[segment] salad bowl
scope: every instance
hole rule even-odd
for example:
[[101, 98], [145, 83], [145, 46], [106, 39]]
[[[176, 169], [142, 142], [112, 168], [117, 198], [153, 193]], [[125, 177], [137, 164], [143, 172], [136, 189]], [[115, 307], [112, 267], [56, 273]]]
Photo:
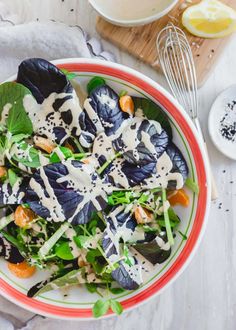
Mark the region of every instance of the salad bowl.
[[[103, 61], [87, 59], [63, 59], [52, 62], [59, 68], [68, 74], [73, 72], [73, 85], [80, 99], [86, 98], [86, 86], [91, 79], [96, 76], [102, 77], [110, 87], [118, 93], [124, 90], [134, 97], [141, 97], [148, 98], [160, 107], [167, 115], [171, 125], [174, 143], [181, 151], [187, 163], [191, 180], [197, 184], [199, 189], [198, 193], [186, 188], [189, 198], [189, 206], [184, 208], [179, 206], [174, 207], [181, 221], [175, 236], [175, 240], [170, 257], [160, 264], [156, 264], [151, 270], [144, 282], [140, 287], [130, 291], [124, 291], [110, 297], [120, 302], [124, 310], [127, 311], [147, 301], [152, 297], [159, 294], [177, 278], [190, 262], [202, 238], [206, 224], [209, 210], [210, 198], [209, 169], [203, 145], [191, 120], [174, 98], [157, 83], [140, 73], [127, 67], [113, 63]], [[97, 293], [88, 292], [84, 287], [78, 285], [61, 290], [55, 290], [43, 293], [34, 298], [27, 297], [27, 291], [38, 282], [48, 278], [48, 271], [37, 271], [32, 277], [25, 279], [18, 279], [10, 272], [5, 260], [0, 258], [0, 294], [20, 306], [36, 313], [51, 317], [65, 319], [89, 319], [93, 318], [92, 307], [99, 297]], [[16, 81], [16, 76], [9, 78], [8, 81]], [[106, 316], [114, 315], [110, 309]]]

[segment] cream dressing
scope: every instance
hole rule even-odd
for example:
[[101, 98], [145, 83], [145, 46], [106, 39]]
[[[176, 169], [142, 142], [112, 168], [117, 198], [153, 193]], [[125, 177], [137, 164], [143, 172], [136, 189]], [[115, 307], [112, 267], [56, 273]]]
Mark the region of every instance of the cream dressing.
[[120, 250], [120, 239], [122, 238], [124, 242], [135, 242], [139, 240], [143, 240], [145, 239], [145, 235], [144, 231], [140, 228], [136, 227], [134, 231], [131, 229], [126, 227], [126, 222], [121, 226], [120, 227], [117, 221], [117, 215], [122, 212], [128, 213], [130, 210], [125, 208], [123, 205], [120, 205], [112, 212], [109, 215], [115, 228], [115, 232], [111, 230], [110, 225], [110, 224], [107, 225], [106, 230], [106, 239], [109, 239], [110, 241], [106, 248], [107, 252], [113, 247], [111, 246], [115, 246], [115, 250], [117, 251], [117, 254], [113, 254], [108, 257], [108, 258], [112, 263], [117, 262], [120, 258], [121, 257]]
[[32, 177], [29, 183], [30, 187], [36, 192], [39, 198], [42, 205], [46, 207], [49, 211], [52, 210], [52, 212], [50, 212], [50, 217], [53, 221], [57, 222], [64, 221], [64, 214], [61, 206], [56, 197], [47, 177], [45, 173], [44, 167], [40, 167], [39, 172], [45, 186], [45, 188], [49, 197], [46, 196], [40, 184], [33, 178]]
[[109, 108], [114, 109], [116, 108], [116, 104], [117, 104], [115, 100], [110, 97], [109, 95], [105, 94], [100, 94], [102, 95], [97, 95], [97, 99], [98, 98], [100, 103], [103, 105], [107, 105]]
[[109, 172], [109, 177], [112, 178], [115, 184], [115, 185], [119, 185], [126, 189], [130, 188], [129, 182], [126, 176], [122, 171], [122, 165], [124, 161], [124, 159], [116, 159], [113, 163], [111, 168]]
[[104, 156], [107, 159], [114, 157], [115, 153], [115, 152], [112, 145], [112, 140], [103, 132], [102, 131], [95, 139], [93, 145], [93, 153], [98, 159], [100, 155]]
[[6, 104], [5, 104], [2, 111], [1, 116], [0, 124], [4, 124], [3, 125], [6, 123], [7, 116], [8, 118], [9, 110], [12, 108], [12, 104], [8, 103]]
[[161, 237], [157, 236], [155, 239], [157, 243], [161, 250], [167, 251], [170, 250], [170, 246], [169, 242], [165, 242]]
[[76, 258], [80, 255], [80, 251], [73, 239], [76, 235], [76, 233], [74, 229], [72, 228], [68, 228], [65, 233], [66, 236], [69, 240], [69, 246], [72, 254], [74, 258]]
[[1, 185], [1, 187], [3, 198], [3, 204], [18, 204], [23, 198], [25, 194], [23, 191], [19, 192], [21, 181], [22, 183], [22, 179], [20, 177], [15, 183], [13, 187], [12, 188], [12, 194], [9, 194], [8, 187], [8, 183], [6, 182]]
[[83, 247], [86, 249], [90, 248], [91, 249], [96, 249], [99, 244], [99, 240], [102, 239], [103, 235], [103, 234], [98, 227], [97, 229], [96, 227], [96, 234], [93, 236], [89, 238], [88, 239], [84, 244]]
[[[74, 90], [71, 94], [65, 93], [52, 93], [45, 99], [40, 106], [30, 94], [26, 95], [23, 99], [23, 104], [33, 124], [34, 132], [40, 135], [46, 134], [49, 139], [55, 141], [57, 137], [53, 131], [53, 127], [63, 127], [66, 134], [61, 143], [67, 138], [71, 136], [71, 132], [72, 128], [76, 128], [76, 134], [79, 135], [81, 131], [79, 124], [79, 116], [82, 111], [79, 102], [78, 98]], [[72, 116], [72, 122], [68, 125], [62, 120], [61, 114], [70, 109]], [[58, 111], [53, 110], [53, 105], [57, 99], [58, 100], [68, 97], [71, 96], [71, 98], [64, 101]]]
[[152, 174], [152, 176], [144, 180], [144, 183], [140, 183], [143, 188], [145, 187], [149, 189], [153, 189], [158, 187], [167, 188], [169, 180], [170, 181], [176, 181], [176, 189], [180, 189], [183, 187], [184, 183], [183, 177], [180, 173], [176, 172], [172, 173], [171, 171], [173, 167], [173, 164], [170, 158], [166, 152], [164, 152], [159, 158], [157, 161], [156, 172], [155, 174]]
[[124, 0], [93, 0], [94, 4], [108, 17], [115, 20], [128, 20], [126, 21], [133, 20], [137, 20], [145, 18], [156, 14], [161, 12], [166, 9], [169, 5], [173, 3], [173, 0], [144, 0], [146, 1], [138, 0], [128, 0], [130, 1]]
[[[90, 105], [91, 99], [89, 98], [87, 98], [84, 103], [84, 108], [86, 111], [88, 115], [88, 116], [94, 125], [96, 126], [97, 130], [97, 134], [98, 134], [104, 131], [104, 129], [102, 125], [99, 117], [95, 110], [92, 108], [91, 103]], [[87, 135], [87, 132], [86, 133]]]
[[4, 240], [5, 254], [5, 259], [9, 259], [10, 257], [11, 250], [11, 246], [10, 242], [8, 242], [5, 238]]
[[106, 190], [108, 189], [108, 185], [104, 184], [98, 176], [95, 184], [92, 178], [94, 174], [94, 168], [88, 164], [83, 164], [83, 171], [79, 168], [74, 167], [71, 162], [65, 162], [67, 163], [61, 162], [67, 167], [68, 173], [66, 176], [57, 179], [57, 182], [60, 183], [67, 181], [68, 183], [67, 188], [72, 188], [77, 191], [79, 191], [84, 198], [78, 205], [73, 215], [66, 221], [71, 222], [75, 214], [79, 213], [88, 202], [92, 202], [97, 211], [102, 211], [101, 206], [96, 198], [99, 196], [106, 200], [107, 199]]

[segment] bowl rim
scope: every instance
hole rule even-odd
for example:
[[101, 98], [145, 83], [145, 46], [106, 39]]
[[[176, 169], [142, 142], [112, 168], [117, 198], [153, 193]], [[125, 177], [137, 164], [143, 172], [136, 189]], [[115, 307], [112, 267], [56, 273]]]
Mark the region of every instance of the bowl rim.
[[143, 18], [138, 19], [128, 20], [116, 19], [105, 14], [101, 7], [102, 6], [97, 5], [96, 0], [89, 0], [90, 5], [95, 9], [97, 13], [103, 17], [104, 19], [113, 24], [120, 26], [124, 26], [128, 27], [129, 26], [133, 26], [144, 25], [152, 22], [164, 16], [174, 8], [174, 7], [178, 2], [178, 0], [172, 0], [172, 1], [166, 8], [161, 11], [156, 13], [157, 14], [150, 15]]
[[[198, 179], [202, 192], [199, 196], [195, 218], [192, 225], [196, 227], [194, 234], [192, 229], [187, 241], [181, 252], [168, 270], [157, 280], [141, 292], [130, 298], [125, 299], [122, 303], [125, 311], [129, 311], [145, 303], [150, 299], [155, 297], [172, 284], [175, 279], [184, 271], [192, 259], [199, 245], [205, 230], [210, 207], [210, 194], [211, 194], [209, 165], [204, 145], [193, 123], [188, 115], [177, 101], [173, 97], [173, 96], [156, 82], [139, 72], [126, 66], [106, 61], [94, 59], [76, 58], [70, 58], [53, 61], [51, 62], [59, 67], [69, 71], [94, 72], [112, 76], [135, 85], [142, 89], [163, 105], [174, 118], [178, 118], [177, 122], [183, 132], [185, 137], [188, 136], [187, 142], [192, 145], [191, 149], [194, 159]], [[36, 313], [54, 318], [73, 320], [94, 320], [91, 313], [91, 308], [86, 309], [74, 308], [68, 308], [42, 302], [35, 299], [29, 298], [23, 293], [14, 288], [6, 281], [0, 278], [0, 294], [12, 302], [18, 304], [22, 307]], [[13, 81], [17, 79], [15, 75], [5, 81]], [[108, 314], [103, 319], [114, 315], [110, 310]], [[196, 220], [198, 214], [198, 222]]]
[[218, 142], [215, 136], [215, 132], [217, 129], [215, 117], [215, 113], [213, 112], [217, 112], [218, 107], [218, 103], [227, 96], [228, 98], [228, 94], [234, 91], [236, 91], [236, 84], [232, 84], [227, 87], [220, 92], [215, 99], [212, 104], [209, 112], [208, 121], [208, 131], [212, 142], [219, 152], [231, 160], [236, 160], [236, 156], [232, 153], [228, 152], [227, 143], [225, 140], [225, 146], [221, 145]]

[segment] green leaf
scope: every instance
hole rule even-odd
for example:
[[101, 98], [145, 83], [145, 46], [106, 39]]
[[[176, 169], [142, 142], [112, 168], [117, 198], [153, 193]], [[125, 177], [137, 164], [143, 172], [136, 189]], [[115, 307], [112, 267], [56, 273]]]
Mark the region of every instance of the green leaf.
[[149, 99], [138, 97], [132, 97], [135, 107], [135, 111], [137, 111], [137, 109], [141, 109], [146, 117], [151, 120], [155, 120], [159, 122], [161, 125], [163, 129], [165, 129], [171, 140], [172, 136], [172, 130], [167, 114], [163, 111], [161, 107]]
[[73, 238], [78, 247], [81, 248], [83, 247], [85, 243], [89, 238], [88, 236], [83, 235], [79, 235], [74, 237]]
[[83, 271], [83, 269], [75, 270], [73, 270], [66, 274], [58, 278], [53, 280], [44, 286], [33, 295], [36, 296], [52, 290], [55, 290], [55, 288], [62, 289], [60, 288], [67, 287], [73, 285], [79, 284], [79, 279], [78, 281], [79, 276]]
[[[73, 157], [73, 153], [72, 152], [69, 148], [61, 146], [58, 147], [63, 154], [65, 159], [67, 159]], [[50, 159], [50, 163], [56, 163], [61, 161], [61, 160], [56, 151], [55, 151], [51, 154]]]
[[23, 100], [26, 95], [31, 95], [31, 92], [27, 88], [20, 84], [13, 82], [7, 82], [0, 85], [0, 114], [1, 116], [3, 111], [7, 111], [3, 108], [7, 106], [8, 110], [9, 109], [8, 113], [6, 117], [6, 121], [7, 129], [14, 135], [22, 133], [31, 135], [33, 132], [33, 128], [32, 123], [24, 108]]
[[0, 153], [3, 154], [5, 152], [6, 146], [7, 141], [6, 136], [0, 136]]
[[[25, 166], [33, 168], [37, 168], [41, 166], [41, 164], [39, 156], [39, 151], [33, 147], [31, 147], [29, 151], [29, 157], [27, 158], [20, 158], [16, 156], [13, 156], [13, 159], [18, 162]], [[22, 143], [19, 147], [20, 149], [25, 150], [28, 148], [28, 144], [26, 143]]]
[[183, 240], [187, 240], [187, 238], [186, 234], [182, 233], [179, 229], [178, 231], [181, 236], [182, 236]]
[[68, 242], [64, 242], [62, 243], [55, 248], [55, 254], [60, 258], [64, 260], [71, 260], [75, 259], [75, 258], [71, 252], [71, 250]]
[[[164, 209], [164, 218], [166, 230], [169, 244], [172, 246], [174, 244], [174, 240], [172, 231], [171, 227], [170, 222], [168, 211], [165, 211]], [[165, 203], [167, 199], [166, 198], [166, 191], [163, 187], [162, 192], [162, 200], [163, 204]]]
[[87, 253], [86, 258], [86, 260], [90, 263], [94, 263], [96, 258], [97, 257], [98, 257], [102, 256], [101, 252], [97, 249], [92, 249]]
[[134, 258], [130, 257], [129, 252], [129, 250], [127, 246], [125, 245], [124, 244], [124, 248], [123, 252], [125, 259], [124, 261], [126, 261], [124, 262], [130, 266], [132, 266], [134, 263], [133, 259]]
[[17, 247], [20, 252], [23, 252], [24, 250], [24, 245], [19, 242], [15, 237], [8, 233], [4, 231], [1, 231], [1, 234], [11, 243], [16, 247]]
[[7, 104], [12, 106], [14, 105], [18, 106], [23, 107], [23, 100], [26, 95], [31, 94], [30, 90], [27, 89], [27, 88], [20, 84], [15, 82], [6, 82], [0, 85], [0, 118], [2, 113], [3, 109]]
[[25, 110], [22, 106], [13, 105], [9, 112], [9, 115], [6, 121], [8, 131], [12, 133], [13, 135], [23, 133], [21, 134], [26, 134], [31, 135], [33, 132], [33, 127], [32, 123]]
[[59, 70], [62, 71], [66, 76], [68, 80], [72, 80], [78, 76], [76, 73], [68, 71], [68, 70], [62, 68], [62, 69]]
[[199, 194], [199, 187], [197, 183], [192, 180], [192, 179], [188, 177], [185, 182], [186, 187], [187, 187], [192, 191], [197, 194]]
[[14, 221], [14, 213], [11, 214], [5, 217], [2, 217], [0, 220], [0, 230], [2, 230], [4, 228], [10, 223]]
[[97, 284], [93, 283], [85, 283], [85, 285], [87, 289], [90, 293], [94, 293], [97, 292]]
[[173, 208], [171, 207], [169, 207], [168, 211], [169, 219], [174, 222], [178, 224], [180, 223], [180, 220], [178, 216], [175, 212]]
[[49, 252], [60, 238], [69, 227], [71, 225], [67, 222], [64, 222], [59, 228], [41, 247], [38, 252], [39, 257], [43, 259]]
[[110, 301], [104, 300], [98, 299], [100, 300], [97, 300], [93, 307], [92, 312], [93, 312], [93, 316], [96, 318], [100, 317], [106, 314], [110, 306]]
[[126, 289], [120, 288], [109, 288], [109, 289], [111, 293], [117, 295], [115, 294], [120, 294], [126, 291], [124, 290]]
[[125, 90], [121, 90], [119, 94], [120, 99], [123, 95], [124, 96], [128, 94], [129, 93]]
[[99, 219], [95, 219], [91, 220], [88, 224], [88, 231], [92, 231], [92, 230], [97, 228], [98, 220]]
[[[179, 225], [180, 221], [179, 217], [178, 217], [173, 208], [170, 207], [168, 210], [169, 219], [170, 225], [172, 229], [172, 230], [176, 228]], [[157, 222], [160, 227], [166, 228], [166, 224], [164, 219], [160, 218], [156, 220], [158, 221]]]
[[14, 171], [11, 169], [9, 169], [8, 172], [8, 177], [11, 187], [13, 187], [19, 178], [15, 172], [16, 171]]
[[144, 225], [137, 225], [142, 228], [143, 228], [144, 232], [156, 232], [160, 230], [158, 229], [160, 229], [158, 225], [156, 224], [157, 225], [152, 227], [146, 224]]
[[24, 139], [28, 138], [30, 136], [26, 134], [18, 134], [13, 136], [12, 136], [10, 140], [10, 143], [18, 143]]
[[97, 88], [99, 86], [105, 85], [106, 83], [106, 82], [102, 77], [96, 76], [92, 78], [89, 82], [87, 86], [87, 91], [89, 95], [91, 93], [93, 89]]
[[121, 304], [119, 304], [121, 303], [113, 299], [111, 299], [110, 302], [110, 306], [113, 312], [117, 314], [118, 315], [119, 315], [123, 312], [123, 308]]

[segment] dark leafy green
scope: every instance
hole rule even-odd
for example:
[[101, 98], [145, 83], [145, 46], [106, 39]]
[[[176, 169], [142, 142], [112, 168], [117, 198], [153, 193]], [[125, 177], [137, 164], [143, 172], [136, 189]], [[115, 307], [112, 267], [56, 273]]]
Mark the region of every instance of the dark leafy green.
[[147, 118], [151, 120], [155, 120], [159, 122], [164, 130], [168, 133], [170, 139], [172, 139], [172, 130], [168, 117], [162, 108], [158, 105], [149, 99], [144, 98], [140, 97], [132, 97], [135, 106], [135, 110], [136, 112], [138, 108], [142, 109], [144, 114]]
[[141, 243], [134, 245], [135, 249], [154, 265], [158, 263], [162, 263], [169, 258], [169, 257], [171, 253], [171, 248], [167, 246], [164, 248], [162, 247], [166, 244], [167, 240], [166, 234], [165, 232], [161, 232], [158, 236], [163, 244], [163, 245], [161, 244], [155, 238], [153, 241], [149, 242]]

